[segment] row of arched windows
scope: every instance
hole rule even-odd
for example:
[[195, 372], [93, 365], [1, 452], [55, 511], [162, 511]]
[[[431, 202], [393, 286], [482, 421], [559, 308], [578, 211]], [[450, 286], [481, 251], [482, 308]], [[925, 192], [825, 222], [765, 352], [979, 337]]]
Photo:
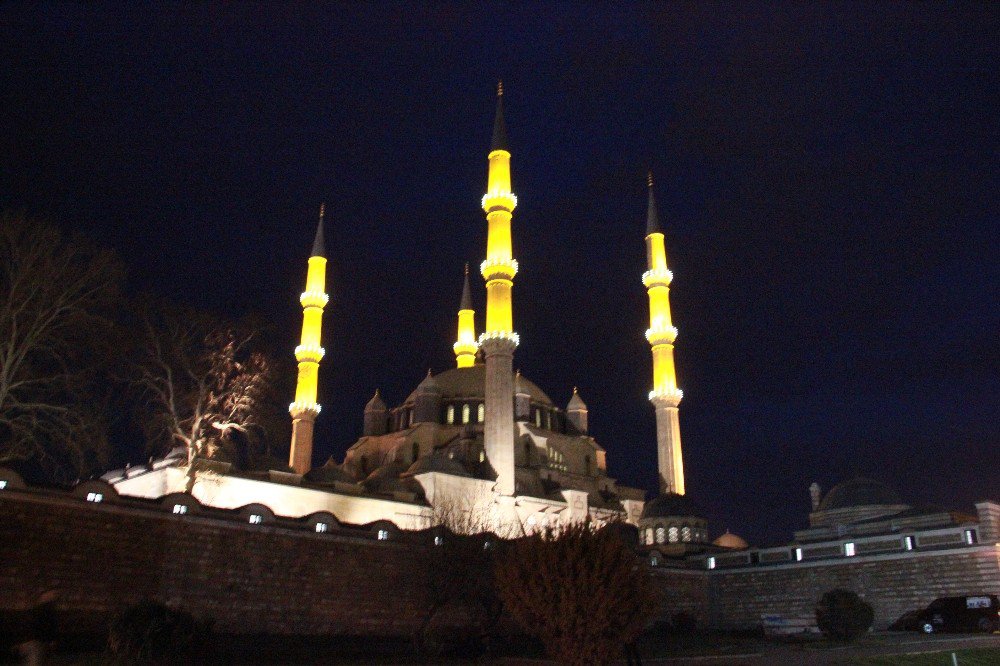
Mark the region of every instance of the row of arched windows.
[[707, 542], [707, 531], [699, 528], [693, 528], [690, 526], [673, 526], [667, 527], [660, 525], [654, 528], [650, 527], [645, 528], [643, 535], [643, 540], [646, 545], [673, 543]]
[[[458, 422], [465, 424], [472, 422], [481, 423], [485, 421], [485, 407], [484, 403], [478, 403], [475, 407], [475, 419], [473, 420], [473, 403], [465, 403], [460, 406], [460, 410], [456, 410], [456, 405], [450, 405], [446, 408], [445, 421], [447, 424], [452, 425]], [[461, 421], [455, 420], [460, 416]]]

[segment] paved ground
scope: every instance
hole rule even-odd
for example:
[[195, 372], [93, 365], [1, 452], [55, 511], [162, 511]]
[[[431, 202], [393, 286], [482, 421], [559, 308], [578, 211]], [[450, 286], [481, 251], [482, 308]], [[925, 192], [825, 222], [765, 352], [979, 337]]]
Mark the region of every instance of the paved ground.
[[841, 647], [819, 647], [806, 644], [798, 645], [769, 644], [762, 647], [761, 651], [753, 654], [658, 659], [643, 661], [644, 666], [663, 666], [675, 664], [714, 666], [799, 666], [821, 666], [851, 664], [863, 658], [887, 655], [901, 655], [987, 647], [1000, 648], [1000, 635], [964, 634], [926, 636], [913, 633], [875, 633], [858, 644]]

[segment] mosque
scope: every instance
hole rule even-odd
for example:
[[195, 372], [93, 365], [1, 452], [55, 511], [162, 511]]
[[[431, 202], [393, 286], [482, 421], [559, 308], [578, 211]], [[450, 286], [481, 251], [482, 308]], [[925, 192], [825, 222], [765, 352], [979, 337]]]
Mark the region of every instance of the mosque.
[[[377, 390], [364, 409], [363, 436], [349, 448], [342, 463], [330, 462], [311, 469], [314, 424], [321, 410], [317, 398], [318, 373], [324, 352], [321, 342], [322, 318], [329, 299], [325, 289], [326, 258], [322, 208], [300, 301], [303, 308], [301, 343], [294, 351], [299, 366], [296, 393], [289, 409], [293, 424], [289, 464], [294, 473], [271, 471], [266, 477], [238, 472], [223, 462], [195, 461], [206, 470], [191, 492], [203, 505], [232, 509], [256, 505], [263, 514], [295, 518], [324, 513], [343, 523], [366, 524], [384, 520], [402, 529], [420, 529], [443, 523], [460, 530], [489, 530], [512, 536], [587, 518], [600, 522], [618, 518], [641, 527], [682, 553], [708, 544], [707, 523], [686, 500], [678, 409], [683, 394], [676, 382], [673, 353], [677, 330], [670, 321], [669, 290], [671, 278], [650, 175], [646, 231], [647, 269], [640, 277], [649, 294], [650, 326], [646, 333], [652, 351], [653, 389], [649, 395], [655, 412], [660, 495], [647, 504], [643, 490], [622, 485], [607, 475], [606, 451], [588, 432], [588, 407], [576, 389], [564, 408], [558, 405], [536, 384], [513, 370], [513, 355], [519, 343], [512, 316], [513, 282], [519, 267], [512, 250], [511, 227], [517, 200], [511, 186], [511, 158], [503, 111], [503, 89], [500, 83], [488, 161], [488, 181], [482, 204], [488, 228], [486, 255], [479, 269], [487, 287], [485, 329], [477, 338], [468, 265], [458, 309], [454, 368], [426, 377], [401, 404], [389, 407]], [[120, 494], [156, 499], [183, 489], [188, 462], [182, 450], [176, 450], [160, 461], [104, 476]]]

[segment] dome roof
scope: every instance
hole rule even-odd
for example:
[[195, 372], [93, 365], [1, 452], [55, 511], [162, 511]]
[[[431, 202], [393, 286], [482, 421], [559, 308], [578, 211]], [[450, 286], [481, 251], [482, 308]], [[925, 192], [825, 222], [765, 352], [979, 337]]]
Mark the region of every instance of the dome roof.
[[411, 476], [431, 472], [436, 472], [453, 475], [467, 477], [471, 476], [462, 464], [439, 451], [437, 451], [419, 458], [407, 469], [405, 473]]
[[884, 483], [863, 477], [856, 477], [835, 486], [828, 491], [820, 503], [818, 510], [823, 511], [862, 506], [879, 505], [899, 505], [904, 503], [896, 491]]
[[720, 536], [712, 542], [714, 545], [726, 548], [741, 550], [747, 549], [749, 545], [746, 541], [737, 535], [733, 534], [727, 530], [724, 534]]
[[315, 483], [326, 484], [336, 482], [352, 484], [356, 483], [355, 478], [341, 466], [335, 463], [332, 457], [322, 467], [314, 468], [305, 474], [305, 478], [309, 481]]
[[[485, 365], [477, 364], [471, 367], [461, 368], [452, 368], [439, 374], [432, 378], [443, 399], [459, 399], [463, 398], [484, 399], [485, 391]], [[549, 397], [538, 387], [522, 375], [520, 379], [521, 391], [530, 395], [532, 400], [548, 406], [554, 405]], [[406, 402], [414, 402], [420, 386], [407, 397]]]
[[673, 493], [668, 493], [660, 495], [651, 501], [646, 503], [643, 510], [642, 518], [658, 518], [676, 516], [690, 516], [701, 517], [701, 511], [693, 502], [684, 495]]
[[419, 392], [439, 392], [439, 389], [437, 381], [432, 374], [431, 370], [429, 368], [426, 376], [420, 383], [414, 393]]
[[576, 387], [574, 387], [572, 396], [568, 403], [567, 407], [567, 411], [581, 410], [585, 410], [587, 409], [586, 405], [579, 395]]
[[374, 396], [366, 405], [364, 411], [368, 412], [377, 411], [387, 411], [387, 407], [380, 394], [380, 390], [376, 389]]

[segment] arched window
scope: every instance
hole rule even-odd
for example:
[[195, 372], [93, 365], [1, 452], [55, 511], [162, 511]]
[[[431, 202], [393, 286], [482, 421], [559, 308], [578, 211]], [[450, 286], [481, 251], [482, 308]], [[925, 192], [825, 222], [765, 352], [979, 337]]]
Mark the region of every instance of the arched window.
[[678, 527], [670, 527], [668, 531], [668, 539], [670, 543], [676, 543], [678, 540]]
[[480, 403], [477, 408], [477, 422], [482, 423], [485, 419], [485, 407], [484, 403]]
[[470, 404], [463, 404], [462, 409], [462, 423], [465, 424], [469, 423], [470, 419]]
[[411, 410], [407, 412], [407, 424], [408, 426], [412, 426], [413, 422], [413, 411]]
[[535, 409], [534, 414], [534, 419], [536, 427], [541, 427], [541, 411], [537, 409]]
[[450, 425], [454, 424], [455, 416], [455, 409], [454, 405], [448, 405], [446, 413], [446, 423]]
[[551, 412], [547, 410], [546, 409], [545, 416], [545, 425], [546, 429], [550, 429], [551, 431]]
[[414, 463], [419, 457], [420, 451], [420, 447], [418, 442], [414, 441], [411, 446], [411, 458]]
[[682, 541], [687, 542], [691, 542], [691, 528], [686, 526], [681, 529], [681, 535]]
[[651, 545], [654, 543], [653, 536], [653, 529], [648, 527], [645, 531], [645, 545]]
[[656, 528], [656, 542], [659, 544], [663, 544], [665, 540], [665, 530], [662, 526]]

